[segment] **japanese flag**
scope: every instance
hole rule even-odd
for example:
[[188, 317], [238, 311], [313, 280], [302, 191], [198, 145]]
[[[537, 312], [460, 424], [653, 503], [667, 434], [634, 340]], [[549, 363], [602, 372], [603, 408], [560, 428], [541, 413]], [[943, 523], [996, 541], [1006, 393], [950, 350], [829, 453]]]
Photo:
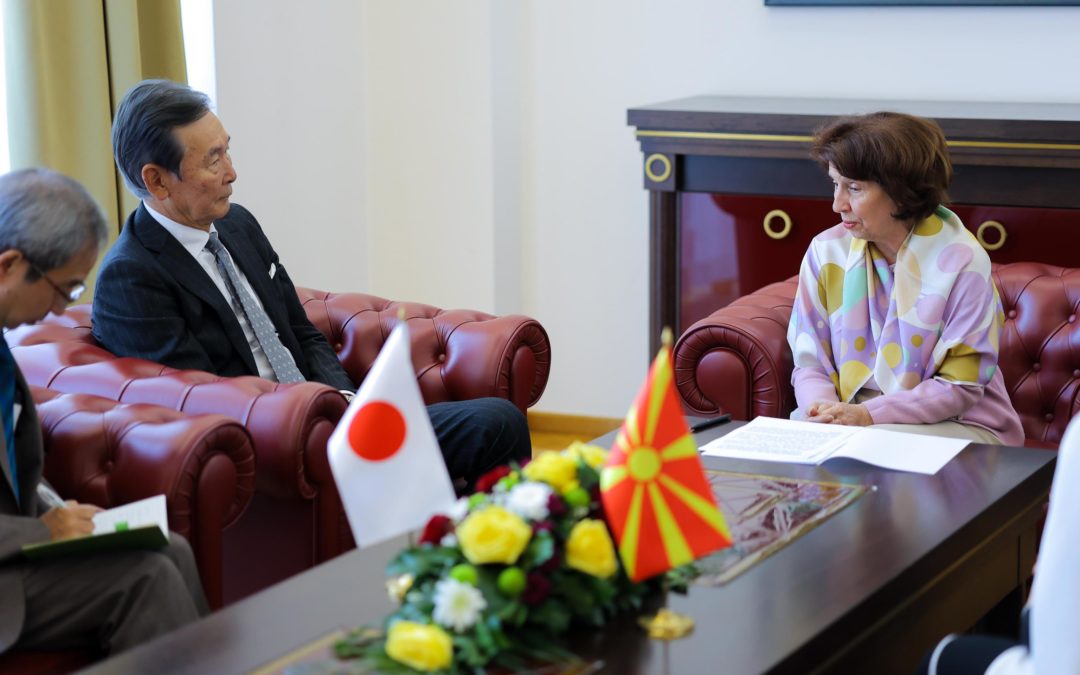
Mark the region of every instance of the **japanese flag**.
[[412, 368], [409, 331], [404, 320], [400, 321], [384, 345], [366, 378], [328, 441], [329, 461], [355, 541], [361, 548], [423, 526], [433, 514], [447, 511], [455, 501], [455, 494]]

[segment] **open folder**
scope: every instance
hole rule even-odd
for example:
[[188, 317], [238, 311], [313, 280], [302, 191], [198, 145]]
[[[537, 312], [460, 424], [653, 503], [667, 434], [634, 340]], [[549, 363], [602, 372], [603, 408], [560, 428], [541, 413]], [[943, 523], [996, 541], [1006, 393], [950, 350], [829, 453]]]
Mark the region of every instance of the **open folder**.
[[97, 513], [93, 518], [95, 527], [93, 534], [70, 539], [29, 544], [22, 547], [22, 552], [25, 557], [32, 560], [112, 550], [149, 549], [161, 548], [168, 544], [168, 527], [165, 495], [158, 495]]
[[700, 451], [709, 456], [809, 464], [820, 464], [832, 458], [850, 458], [888, 469], [929, 474], [935, 474], [969, 444], [969, 440], [905, 433], [874, 428], [824, 424], [765, 417], [758, 417], [749, 423], [703, 446]]

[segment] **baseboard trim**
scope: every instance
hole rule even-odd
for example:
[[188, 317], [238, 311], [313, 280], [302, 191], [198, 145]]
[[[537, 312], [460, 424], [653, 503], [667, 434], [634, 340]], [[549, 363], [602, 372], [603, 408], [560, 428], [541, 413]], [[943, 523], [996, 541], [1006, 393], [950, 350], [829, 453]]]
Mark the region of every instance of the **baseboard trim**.
[[624, 419], [616, 418], [598, 417], [535, 411], [529, 410], [528, 415], [528, 421], [529, 427], [533, 432], [559, 434], [575, 434], [590, 438], [596, 438], [620, 427]]

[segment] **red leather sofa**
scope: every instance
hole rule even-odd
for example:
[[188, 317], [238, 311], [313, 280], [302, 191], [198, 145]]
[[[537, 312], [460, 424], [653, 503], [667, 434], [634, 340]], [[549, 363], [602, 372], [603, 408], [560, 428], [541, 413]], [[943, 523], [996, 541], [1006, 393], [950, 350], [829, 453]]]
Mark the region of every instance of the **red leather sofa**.
[[[152, 403], [190, 415], [217, 412], [241, 423], [252, 437], [255, 454], [255, 494], [247, 511], [230, 527], [224, 545], [224, 559], [238, 562], [225, 569], [224, 598], [226, 604], [334, 557], [354, 546], [326, 457], [326, 441], [347, 405], [337, 390], [315, 382], [281, 385], [256, 377], [223, 378], [201, 371], [178, 371], [146, 360], [116, 357], [96, 344], [90, 333], [90, 305], [79, 305], [34, 325], [9, 331], [6, 338], [28, 382], [58, 391], [89, 393], [128, 403]], [[309, 317], [324, 332], [350, 375], [358, 382], [366, 374], [402, 308], [411, 331], [414, 363], [422, 393], [428, 403], [488, 396], [504, 397], [523, 410], [537, 402], [546, 385], [551, 358], [547, 334], [535, 320], [522, 316], [497, 317], [469, 310], [444, 310], [416, 303], [399, 303], [366, 294], [335, 294], [307, 289], [297, 289]]]
[[[1021, 418], [1028, 446], [1056, 448], [1069, 421], [1080, 409], [1080, 271], [1036, 262], [993, 265], [993, 275], [1006, 313], [999, 362], [1012, 403]], [[678, 340], [673, 353], [677, 388], [689, 413], [710, 417], [728, 411], [735, 419], [751, 419], [759, 415], [787, 417], [796, 406], [791, 382], [792, 356], [785, 337], [797, 286], [795, 277], [752, 292], [691, 326]]]
[[[229, 529], [250, 503], [254, 490], [254, 449], [250, 438], [241, 424], [218, 414], [194, 416], [150, 404], [123, 404], [113, 400], [85, 394], [66, 394], [31, 386], [41, 423], [45, 453], [44, 476], [63, 497], [108, 508], [159, 494], [165, 494], [170, 528], [185, 537], [191, 544], [207, 598], [212, 608], [222, 607], [224, 571], [229, 562], [224, 559], [223, 546]], [[26, 651], [17, 649], [0, 655], [0, 675], [67, 672], [94, 661], [99, 655], [87, 650]]]

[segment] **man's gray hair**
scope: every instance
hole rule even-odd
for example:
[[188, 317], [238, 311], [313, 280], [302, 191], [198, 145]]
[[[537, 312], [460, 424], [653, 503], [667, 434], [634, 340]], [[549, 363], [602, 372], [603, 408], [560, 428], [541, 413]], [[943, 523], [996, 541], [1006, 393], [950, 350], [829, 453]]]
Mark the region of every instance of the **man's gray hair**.
[[[86, 189], [78, 182], [64, 175], [48, 169], [33, 168], [11, 172], [0, 176], [0, 252], [13, 249], [21, 251], [27, 259], [44, 272], [63, 266], [93, 243], [100, 249], [108, 239], [106, 222], [100, 207]], [[38, 276], [31, 270], [27, 278], [32, 281]]]

